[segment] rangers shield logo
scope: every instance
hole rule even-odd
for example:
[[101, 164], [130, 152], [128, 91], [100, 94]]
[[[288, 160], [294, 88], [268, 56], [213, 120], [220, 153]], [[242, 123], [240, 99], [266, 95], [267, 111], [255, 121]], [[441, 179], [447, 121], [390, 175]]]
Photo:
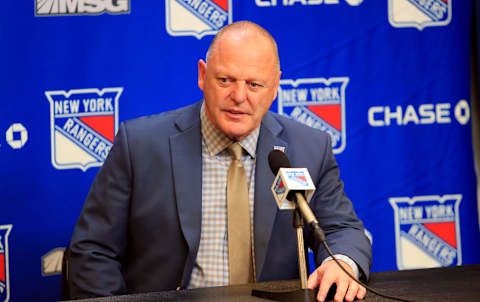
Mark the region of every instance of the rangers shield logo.
[[452, 10], [452, 0], [389, 0], [388, 5], [389, 22], [394, 27], [414, 27], [420, 30], [428, 26], [444, 26], [449, 24], [451, 20]]
[[462, 197], [459, 193], [454, 195], [434, 196], [396, 197], [390, 198], [389, 201], [393, 208], [395, 213], [396, 252], [397, 266], [400, 269], [411, 269], [461, 265], [461, 248], [459, 214], [459, 207]]
[[51, 152], [52, 165], [58, 169], [67, 169], [78, 168], [84, 171], [91, 167], [98, 167], [102, 165], [112, 146], [118, 126], [118, 100], [124, 88], [105, 88], [101, 90], [94, 89], [78, 89], [67, 91], [46, 91], [45, 94], [50, 102]]
[[301, 172], [293, 171], [292, 172], [288, 171], [285, 173], [287, 174], [287, 178], [292, 181], [297, 183], [298, 185], [303, 186], [308, 186], [308, 183], [306, 178], [305, 173]]
[[311, 78], [292, 80], [291, 79], [281, 80], [278, 91], [278, 113], [288, 116], [311, 127], [319, 129], [328, 133], [332, 139], [332, 147], [334, 153], [340, 153], [345, 149], [346, 143], [345, 110], [345, 90], [349, 81], [349, 77], [337, 77], [329, 79], [317, 78]]
[[173, 36], [186, 36], [191, 35], [199, 39], [206, 35], [215, 35], [221, 27], [232, 22], [232, 7], [231, 0], [166, 0], [166, 24], [167, 32]]
[[0, 225], [0, 301], [3, 302], [9, 301], [10, 295], [9, 273], [8, 246], [8, 237], [12, 227], [12, 225]]

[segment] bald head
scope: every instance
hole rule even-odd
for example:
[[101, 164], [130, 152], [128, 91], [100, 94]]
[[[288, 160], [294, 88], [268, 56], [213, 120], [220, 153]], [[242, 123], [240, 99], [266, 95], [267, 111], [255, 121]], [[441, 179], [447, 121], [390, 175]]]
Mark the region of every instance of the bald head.
[[274, 39], [271, 34], [262, 27], [255, 23], [248, 21], [238, 21], [221, 28], [212, 41], [207, 52], [206, 59], [206, 63], [213, 56], [218, 49], [218, 45], [221, 40], [225, 38], [236, 38], [244, 36], [256, 36], [261, 39], [264, 39], [269, 42], [272, 48], [272, 55], [275, 61], [277, 71], [280, 71], [280, 64], [277, 45]]
[[207, 63], [200, 59], [198, 63], [198, 86], [203, 91], [205, 110], [207, 117], [215, 128], [234, 141], [242, 140], [260, 126], [263, 117], [267, 112], [276, 96], [281, 75], [279, 68], [278, 54], [275, 42], [269, 33], [259, 26], [251, 22], [242, 21], [231, 24], [223, 28], [212, 41], [207, 56]]

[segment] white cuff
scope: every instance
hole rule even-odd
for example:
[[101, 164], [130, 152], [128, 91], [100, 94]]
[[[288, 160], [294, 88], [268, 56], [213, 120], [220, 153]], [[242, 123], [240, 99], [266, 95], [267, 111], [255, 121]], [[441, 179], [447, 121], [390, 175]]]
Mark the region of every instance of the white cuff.
[[[337, 260], [341, 260], [348, 264], [352, 269], [355, 277], [358, 279], [359, 277], [359, 270], [357, 265], [352, 259], [347, 256], [340, 254], [334, 254], [334, 255]], [[323, 261], [321, 264], [334, 259], [330, 256], [323, 260]]]

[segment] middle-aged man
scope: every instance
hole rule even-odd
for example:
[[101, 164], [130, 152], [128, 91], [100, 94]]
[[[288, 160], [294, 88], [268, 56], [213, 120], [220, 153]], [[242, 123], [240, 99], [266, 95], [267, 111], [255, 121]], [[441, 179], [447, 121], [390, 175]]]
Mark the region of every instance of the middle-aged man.
[[[371, 262], [371, 247], [339, 180], [339, 170], [331, 150], [331, 140], [327, 134], [268, 111], [276, 96], [281, 74], [276, 43], [268, 32], [254, 23], [243, 21], [226, 26], [215, 37], [204, 60], [198, 62], [198, 85], [204, 94], [204, 101], [173, 111], [124, 122], [119, 129], [114, 146], [94, 182], [76, 226], [70, 246], [67, 274], [71, 297], [80, 297], [168, 290], [298, 278], [296, 234], [292, 226], [292, 211], [279, 211], [269, 189], [275, 177], [266, 162], [270, 150], [282, 148], [294, 166], [308, 168], [317, 189], [310, 204], [326, 234], [328, 243], [346, 269], [364, 280], [368, 279]], [[331, 285], [337, 284], [335, 301], [362, 299], [366, 291], [346, 276], [314, 238], [310, 228], [304, 227], [305, 241], [314, 252], [318, 268], [308, 277], [309, 288], [319, 287], [317, 299], [323, 301]]]

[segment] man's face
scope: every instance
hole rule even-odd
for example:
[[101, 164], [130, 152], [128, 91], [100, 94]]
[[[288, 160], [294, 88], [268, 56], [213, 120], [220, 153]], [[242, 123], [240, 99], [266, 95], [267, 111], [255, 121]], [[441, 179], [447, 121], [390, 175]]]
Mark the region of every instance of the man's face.
[[198, 64], [199, 71], [198, 78], [198, 85], [204, 94], [207, 116], [214, 126], [232, 139], [240, 140], [247, 136], [260, 125], [262, 118], [267, 111], [276, 97], [280, 74], [277, 68], [272, 43], [264, 37], [250, 32], [237, 32], [233, 33], [225, 33], [217, 42], [216, 46], [212, 50], [207, 64], [201, 59]]

